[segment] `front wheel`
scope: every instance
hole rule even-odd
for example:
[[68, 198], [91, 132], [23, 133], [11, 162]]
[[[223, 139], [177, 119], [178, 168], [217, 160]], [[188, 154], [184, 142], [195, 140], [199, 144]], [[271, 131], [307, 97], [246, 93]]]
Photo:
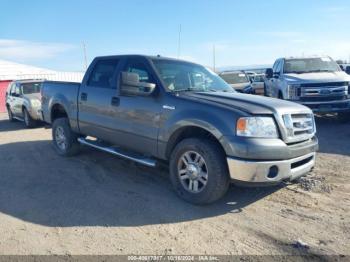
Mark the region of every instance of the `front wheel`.
[[64, 156], [72, 156], [78, 154], [80, 149], [80, 145], [77, 140], [78, 139], [78, 135], [72, 131], [69, 122], [68, 118], [58, 118], [53, 122], [52, 129], [53, 144], [56, 151], [59, 155]]
[[219, 199], [227, 192], [230, 182], [225, 155], [217, 144], [210, 140], [190, 138], [184, 140], [177, 145], [173, 151], [170, 158], [170, 175], [171, 181], [178, 195], [185, 200], [193, 204], [209, 204]]
[[27, 128], [31, 128], [36, 126], [36, 121], [32, 118], [27, 110], [27, 109], [24, 108], [23, 111], [23, 116], [25, 125]]
[[8, 117], [10, 122], [14, 122], [15, 120], [13, 116], [13, 114], [9, 106], [7, 106]]

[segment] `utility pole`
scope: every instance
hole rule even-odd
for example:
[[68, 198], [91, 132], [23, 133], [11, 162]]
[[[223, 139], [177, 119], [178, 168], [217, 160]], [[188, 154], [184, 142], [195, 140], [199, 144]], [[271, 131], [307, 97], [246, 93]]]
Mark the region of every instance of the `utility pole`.
[[215, 73], [216, 69], [216, 56], [215, 43], [213, 46], [213, 70]]
[[87, 66], [87, 61], [86, 46], [84, 41], [82, 44], [83, 48], [84, 60], [85, 72], [87, 70], [88, 64]]
[[181, 31], [182, 27], [181, 29], [181, 23], [179, 26], [178, 41], [178, 52], [177, 57], [179, 60], [181, 53]]

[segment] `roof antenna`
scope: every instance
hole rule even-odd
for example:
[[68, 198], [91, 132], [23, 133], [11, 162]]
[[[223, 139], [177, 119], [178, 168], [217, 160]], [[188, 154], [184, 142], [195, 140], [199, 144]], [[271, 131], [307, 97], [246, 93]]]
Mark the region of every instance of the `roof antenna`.
[[178, 53], [177, 57], [178, 59], [180, 58], [181, 50], [181, 31], [182, 27], [181, 29], [181, 23], [179, 26], [178, 41]]

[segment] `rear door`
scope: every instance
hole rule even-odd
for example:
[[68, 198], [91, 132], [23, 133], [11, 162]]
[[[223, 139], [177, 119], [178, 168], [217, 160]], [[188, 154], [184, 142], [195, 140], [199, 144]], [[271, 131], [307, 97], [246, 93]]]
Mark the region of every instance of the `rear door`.
[[87, 72], [89, 78], [85, 80], [81, 86], [78, 97], [79, 117], [79, 127], [82, 134], [93, 136], [107, 141], [114, 140], [114, 130], [117, 129], [118, 124], [116, 121], [116, 108], [119, 104], [117, 94], [117, 71], [120, 64], [120, 58], [107, 58], [105, 59], [99, 59], [93, 62], [91, 67], [91, 71]]

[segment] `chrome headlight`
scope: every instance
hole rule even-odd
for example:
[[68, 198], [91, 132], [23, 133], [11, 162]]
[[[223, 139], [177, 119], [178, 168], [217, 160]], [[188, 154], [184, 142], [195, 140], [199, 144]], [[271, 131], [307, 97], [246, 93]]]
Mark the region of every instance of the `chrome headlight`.
[[40, 107], [41, 105], [41, 101], [37, 99], [33, 99], [32, 101], [31, 99], [31, 105], [34, 107]]
[[292, 100], [298, 100], [300, 96], [299, 93], [298, 95], [300, 89], [300, 85], [288, 85], [287, 88], [287, 99]]
[[236, 128], [236, 132], [237, 136], [251, 137], [264, 138], [278, 138], [278, 133], [276, 125], [272, 117], [243, 117], [238, 119]]

